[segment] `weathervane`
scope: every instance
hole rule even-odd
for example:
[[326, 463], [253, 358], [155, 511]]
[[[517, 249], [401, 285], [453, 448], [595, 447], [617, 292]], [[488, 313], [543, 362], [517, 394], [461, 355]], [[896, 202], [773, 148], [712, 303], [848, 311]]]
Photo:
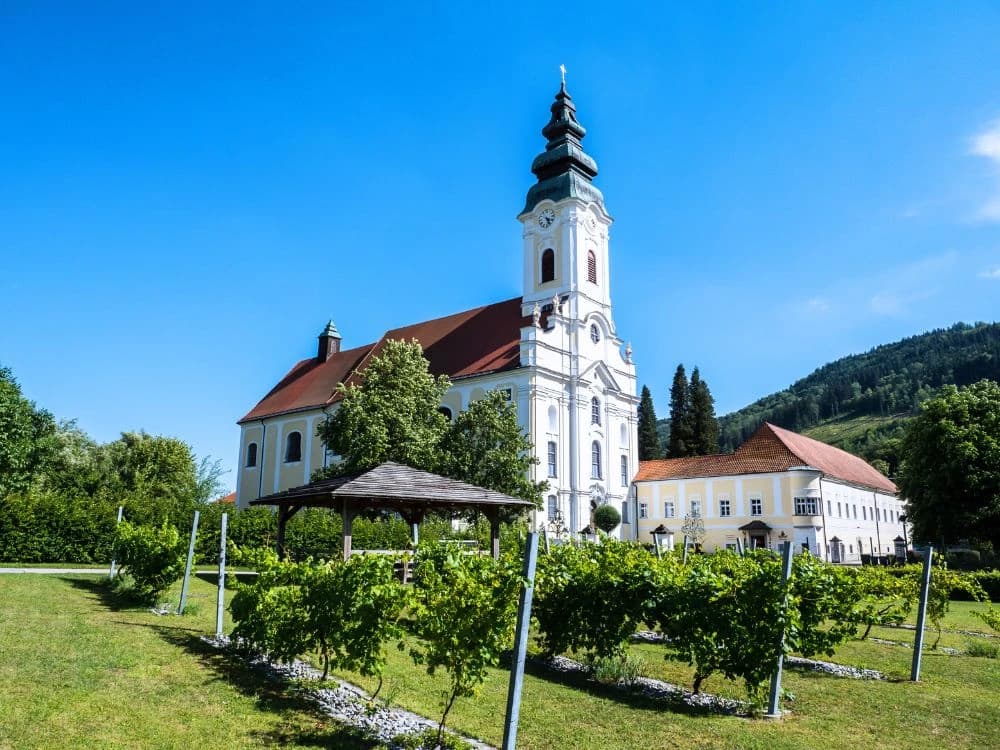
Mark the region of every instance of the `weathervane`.
[[565, 85], [566, 75], [566, 67], [564, 64], [560, 64], [559, 69], [561, 73], [561, 81], [563, 85]]

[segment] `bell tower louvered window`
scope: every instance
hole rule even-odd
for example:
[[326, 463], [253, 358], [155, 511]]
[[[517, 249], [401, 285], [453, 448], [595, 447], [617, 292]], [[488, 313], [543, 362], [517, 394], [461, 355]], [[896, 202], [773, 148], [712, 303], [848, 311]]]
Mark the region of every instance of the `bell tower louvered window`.
[[589, 250], [587, 257], [587, 271], [588, 281], [591, 283], [597, 284], [597, 261], [596, 256], [593, 250]]
[[541, 283], [547, 283], [555, 280], [555, 260], [554, 251], [550, 248], [543, 251], [541, 258]]

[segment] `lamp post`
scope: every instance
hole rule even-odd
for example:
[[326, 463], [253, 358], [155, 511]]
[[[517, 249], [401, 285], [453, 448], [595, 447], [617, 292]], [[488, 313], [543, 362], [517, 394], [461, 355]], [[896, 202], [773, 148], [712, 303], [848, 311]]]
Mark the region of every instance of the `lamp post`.
[[668, 550], [673, 547], [673, 532], [662, 523], [650, 532], [653, 537], [655, 550], [657, 557], [661, 557], [662, 547], [665, 540]]
[[[909, 548], [907, 529], [907, 523], [908, 517], [904, 514], [899, 516], [899, 520], [902, 526], [904, 543], [905, 547], [905, 551], [908, 552]], [[906, 556], [904, 553], [904, 558]]]

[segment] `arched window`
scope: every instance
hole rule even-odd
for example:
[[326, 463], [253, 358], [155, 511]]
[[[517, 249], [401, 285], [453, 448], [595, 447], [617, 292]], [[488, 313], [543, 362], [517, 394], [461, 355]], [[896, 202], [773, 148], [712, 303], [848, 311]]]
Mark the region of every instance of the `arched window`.
[[558, 433], [558, 413], [556, 408], [554, 405], [550, 405], [548, 409], [549, 432], [554, 433]]
[[256, 442], [252, 442], [247, 446], [246, 461], [246, 467], [256, 467], [257, 463], [257, 455], [258, 447]]
[[594, 425], [601, 425], [601, 408], [600, 401], [597, 397], [593, 397], [591, 404], [591, 423]]
[[453, 414], [450, 408], [445, 406], [441, 406], [438, 410], [450, 423], [453, 418]]
[[297, 462], [301, 460], [301, 433], [296, 431], [291, 433], [286, 437], [285, 463]]
[[596, 324], [591, 324], [590, 329], [590, 337], [593, 343], [596, 344], [600, 341], [600, 330]]
[[597, 285], [597, 261], [596, 256], [593, 250], [589, 250], [587, 257], [587, 267], [588, 281]]
[[592, 441], [592, 473], [591, 478], [596, 479], [602, 479], [601, 460], [601, 447], [599, 441]]
[[554, 250], [550, 249], [545, 249], [542, 254], [541, 259], [541, 283], [552, 282], [555, 278], [555, 263]]

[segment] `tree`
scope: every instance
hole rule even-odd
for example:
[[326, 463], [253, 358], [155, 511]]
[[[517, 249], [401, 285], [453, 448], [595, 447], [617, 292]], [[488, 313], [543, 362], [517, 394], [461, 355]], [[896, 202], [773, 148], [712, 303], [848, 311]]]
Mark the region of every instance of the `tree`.
[[433, 377], [418, 341], [388, 340], [379, 356], [374, 357], [360, 376], [361, 384], [337, 386], [342, 398], [338, 409], [317, 431], [328, 449], [342, 459], [332, 470], [333, 474], [365, 471], [385, 461], [393, 461], [426, 471], [436, 471], [438, 467], [438, 445], [447, 427], [447, 421], [439, 411], [442, 398], [450, 384], [446, 376]]
[[532, 443], [518, 424], [516, 409], [500, 391], [492, 391], [483, 398], [471, 404], [468, 410], [461, 412], [445, 431], [439, 443], [439, 473], [453, 478], [540, 504], [547, 482], [534, 482], [529, 475], [530, 468], [540, 462], [532, 454]]
[[689, 421], [691, 433], [691, 439], [688, 455], [707, 455], [719, 452], [719, 425], [715, 415], [714, 400], [705, 381], [701, 379], [699, 370], [696, 366], [692, 372], [689, 388], [690, 396], [689, 400], [690, 410]]
[[144, 432], [125, 432], [118, 440], [104, 446], [101, 459], [101, 492], [125, 505], [127, 518], [138, 523], [158, 524], [166, 519], [179, 526], [187, 525], [198, 499], [198, 469], [192, 449], [184, 442], [176, 438], [151, 435]]
[[596, 526], [607, 534], [610, 534], [621, 522], [621, 516], [618, 510], [612, 505], [600, 505], [594, 512], [594, 522]]
[[693, 437], [690, 421], [690, 395], [686, 373], [683, 364], [679, 364], [675, 373], [671, 389], [670, 408], [670, 433], [667, 454], [667, 458], [676, 458], [691, 455], [691, 442]]
[[46, 455], [52, 448], [50, 437], [55, 433], [55, 423], [49, 413], [39, 409], [23, 396], [19, 385], [8, 368], [0, 367], [0, 499], [13, 492], [27, 490], [35, 477], [40, 466], [46, 463]]
[[688, 537], [688, 539], [693, 546], [697, 547], [703, 543], [706, 533], [704, 522], [699, 514], [689, 513], [685, 515], [682, 527], [682, 534]]
[[928, 541], [954, 541], [963, 538], [992, 543], [993, 549], [1000, 549], [1000, 385], [996, 381], [984, 380], [961, 389], [946, 385], [939, 396], [923, 403], [921, 413], [909, 424], [902, 442], [902, 463], [899, 484], [902, 495], [907, 498], [907, 514], [916, 538]]
[[639, 460], [645, 460], [657, 459], [662, 457], [662, 451], [656, 427], [656, 414], [649, 388], [644, 385], [642, 389], [640, 403], [638, 409], [638, 438]]

